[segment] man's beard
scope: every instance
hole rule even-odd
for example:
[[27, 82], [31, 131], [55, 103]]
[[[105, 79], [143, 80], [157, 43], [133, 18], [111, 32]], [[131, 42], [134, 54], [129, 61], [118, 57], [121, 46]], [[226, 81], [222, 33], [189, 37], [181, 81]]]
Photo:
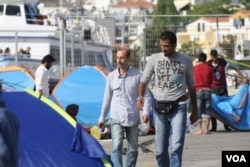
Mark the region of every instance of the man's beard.
[[49, 70], [51, 67], [52, 66], [46, 65], [45, 67]]
[[169, 52], [163, 52], [164, 54], [164, 56], [169, 57], [170, 56]]

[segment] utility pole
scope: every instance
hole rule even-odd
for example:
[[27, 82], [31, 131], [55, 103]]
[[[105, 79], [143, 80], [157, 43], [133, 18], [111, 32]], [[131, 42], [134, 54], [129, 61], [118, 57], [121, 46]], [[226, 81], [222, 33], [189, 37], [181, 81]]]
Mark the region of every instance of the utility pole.
[[241, 18], [238, 18], [238, 26], [240, 38], [241, 53], [241, 58], [244, 59], [244, 52], [243, 43], [243, 39], [241, 30], [242, 26], [242, 22]]
[[216, 16], [216, 20], [217, 32], [217, 37], [216, 44], [216, 48], [219, 52], [219, 25], [218, 16]]

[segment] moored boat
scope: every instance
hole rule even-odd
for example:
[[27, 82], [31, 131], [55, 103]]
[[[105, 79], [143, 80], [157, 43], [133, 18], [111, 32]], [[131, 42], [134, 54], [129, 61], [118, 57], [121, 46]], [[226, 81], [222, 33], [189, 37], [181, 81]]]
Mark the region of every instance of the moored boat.
[[[111, 43], [109, 40], [108, 34], [104, 26], [98, 24], [92, 20], [83, 20], [79, 22], [82, 24], [74, 25], [69, 28], [62, 16], [58, 15], [56, 16], [59, 21], [59, 25], [53, 25], [49, 24], [47, 15], [38, 14], [37, 5], [32, 6], [26, 3], [22, 0], [0, 0], [0, 49], [4, 50], [5, 48], [9, 48], [10, 53], [2, 53], [0, 60], [0, 68], [10, 64], [10, 65], [23, 66], [34, 72], [42, 57], [47, 54], [51, 54], [55, 57], [57, 68], [54, 68], [54, 71], [61, 71], [59, 76], [65, 73], [70, 68], [75, 66], [90, 65], [99, 65], [109, 70], [112, 70], [112, 50]], [[18, 52], [20, 48], [27, 48], [28, 47], [32, 49], [28, 58], [26, 54], [21, 54]]]

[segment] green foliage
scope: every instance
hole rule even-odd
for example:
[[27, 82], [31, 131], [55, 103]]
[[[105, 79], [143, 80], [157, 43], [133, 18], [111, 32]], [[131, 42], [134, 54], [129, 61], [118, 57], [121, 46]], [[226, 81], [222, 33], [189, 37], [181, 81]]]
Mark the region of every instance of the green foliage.
[[[173, 0], [158, 0], [158, 3], [153, 14], [157, 16], [152, 16], [151, 21], [152, 19], [152, 26], [147, 26], [146, 31], [146, 55], [149, 56], [154, 53], [161, 51], [159, 45], [159, 39], [160, 33], [164, 30], [170, 30], [175, 32], [179, 32], [180, 30], [185, 29], [185, 25], [199, 18], [203, 15], [227, 15], [232, 14], [233, 11], [229, 9], [229, 5], [226, 4], [230, 4], [230, 0], [216, 0], [212, 2], [203, 3], [199, 5], [194, 6], [186, 13], [189, 15], [193, 15], [193, 17], [178, 17], [178, 13], [174, 5]], [[181, 51], [189, 55], [194, 58], [197, 52], [201, 50], [199, 45], [194, 42], [190, 42], [183, 45]], [[233, 47], [231, 47], [232, 43], [230, 44], [225, 41], [220, 44], [223, 49], [230, 58], [234, 52], [232, 52]], [[243, 3], [245, 6], [250, 8], [250, 0], [243, 0]], [[194, 45], [194, 50], [187, 48]], [[226, 49], [227, 46], [230, 49]]]
[[245, 5], [245, 9], [248, 10], [250, 10], [250, 0], [243, 0], [242, 4]]
[[134, 47], [129, 49], [131, 49], [131, 66], [134, 68], [139, 69], [140, 67], [141, 53], [141, 47], [137, 45], [134, 45]]
[[155, 15], [178, 15], [178, 12], [175, 7], [173, 0], [158, 0], [158, 2], [154, 12]]
[[160, 34], [163, 30], [152, 27], [146, 30], [146, 56], [149, 56], [154, 53], [160, 52], [161, 50], [159, 46], [159, 40]]
[[156, 7], [154, 11], [154, 15], [158, 15], [161, 17], [157, 17], [153, 18], [153, 25], [156, 26], [156, 25], [158, 26], [160, 25], [166, 27], [175, 27], [176, 22], [175, 21], [175, 17], [174, 19], [173, 15], [179, 15], [177, 10], [176, 10], [175, 6], [173, 2], [173, 0], [158, 0], [157, 6]]
[[178, 50], [178, 52], [183, 53], [190, 56], [191, 58], [192, 56], [193, 61], [196, 57], [197, 59], [197, 56], [202, 50], [201, 46], [195, 42], [193, 41], [189, 41], [188, 43], [184, 43], [181, 45], [181, 49]]
[[[235, 51], [236, 47], [235, 49], [236, 40], [234, 36], [230, 34], [224, 37], [223, 42], [219, 43], [219, 46], [221, 51], [223, 55], [224, 56], [229, 59], [234, 60], [235, 55]], [[245, 56], [250, 54], [249, 53], [249, 52], [248, 48], [243, 49], [245, 50], [243, 51]], [[238, 48], [236, 49], [241, 50], [241, 46], [237, 46]]]
[[159, 39], [161, 32], [167, 29], [167, 30], [171, 30], [175, 32], [177, 31], [178, 25], [179, 24], [178, 19], [178, 18], [180, 18], [175, 16], [179, 14], [178, 13], [173, 2], [173, 0], [158, 0], [158, 2], [154, 12], [154, 15], [158, 15], [156, 17], [152, 17], [152, 25], [146, 29], [146, 55], [149, 56], [154, 53], [159, 52], [161, 51], [159, 45]]
[[234, 39], [233, 35], [230, 34], [228, 35], [223, 38], [223, 42], [219, 43], [219, 47], [220, 47], [224, 56], [230, 59], [234, 59], [234, 53], [235, 47], [234, 49], [235, 41], [235, 37]]
[[216, 0], [212, 2], [203, 3], [198, 5], [192, 6], [194, 7], [190, 10], [188, 12], [189, 15], [204, 15], [221, 14], [229, 14], [231, 13], [228, 9], [224, 7], [225, 4], [229, 4], [230, 2], [230, 0]]
[[116, 54], [119, 47], [114, 47], [112, 51], [112, 62], [116, 63]]

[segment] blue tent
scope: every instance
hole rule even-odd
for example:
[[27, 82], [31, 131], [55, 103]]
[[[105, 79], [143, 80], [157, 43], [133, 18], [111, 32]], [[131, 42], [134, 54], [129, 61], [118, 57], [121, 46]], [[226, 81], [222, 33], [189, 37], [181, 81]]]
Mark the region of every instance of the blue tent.
[[59, 82], [54, 89], [52, 94], [58, 103], [65, 109], [68, 105], [73, 103], [79, 105], [79, 111], [77, 116], [77, 120], [79, 123], [91, 126], [97, 123], [100, 113], [104, 94], [104, 90], [106, 82], [106, 77], [108, 72], [103, 70], [101, 67], [94, 66], [90, 66], [86, 65], [86, 66], [79, 67], [75, 69], [70, 72], [62, 79]]
[[243, 84], [239, 91], [234, 95], [232, 96], [219, 96], [215, 94], [212, 94], [212, 106], [214, 110], [213, 115], [217, 118], [231, 127], [237, 130], [250, 130], [250, 108], [249, 85], [247, 84]]
[[12, 66], [8, 66], [8, 67], [1, 69], [0, 70], [0, 80], [2, 81], [4, 88], [18, 90], [25, 90], [25, 88], [28, 88], [33, 89], [34, 85], [34, 76], [31, 72], [24, 68], [20, 67]]
[[20, 124], [19, 145], [19, 167], [43, 167], [47, 166], [60, 167], [97, 167], [112, 166], [108, 156], [106, 154], [100, 144], [80, 127], [67, 113], [54, 103], [48, 99], [44, 97], [40, 99], [37, 98], [38, 95], [32, 90], [26, 90], [26, 92], [22, 91], [8, 91], [0, 93], [0, 100], [4, 101], [8, 109], [14, 113], [19, 120]]

